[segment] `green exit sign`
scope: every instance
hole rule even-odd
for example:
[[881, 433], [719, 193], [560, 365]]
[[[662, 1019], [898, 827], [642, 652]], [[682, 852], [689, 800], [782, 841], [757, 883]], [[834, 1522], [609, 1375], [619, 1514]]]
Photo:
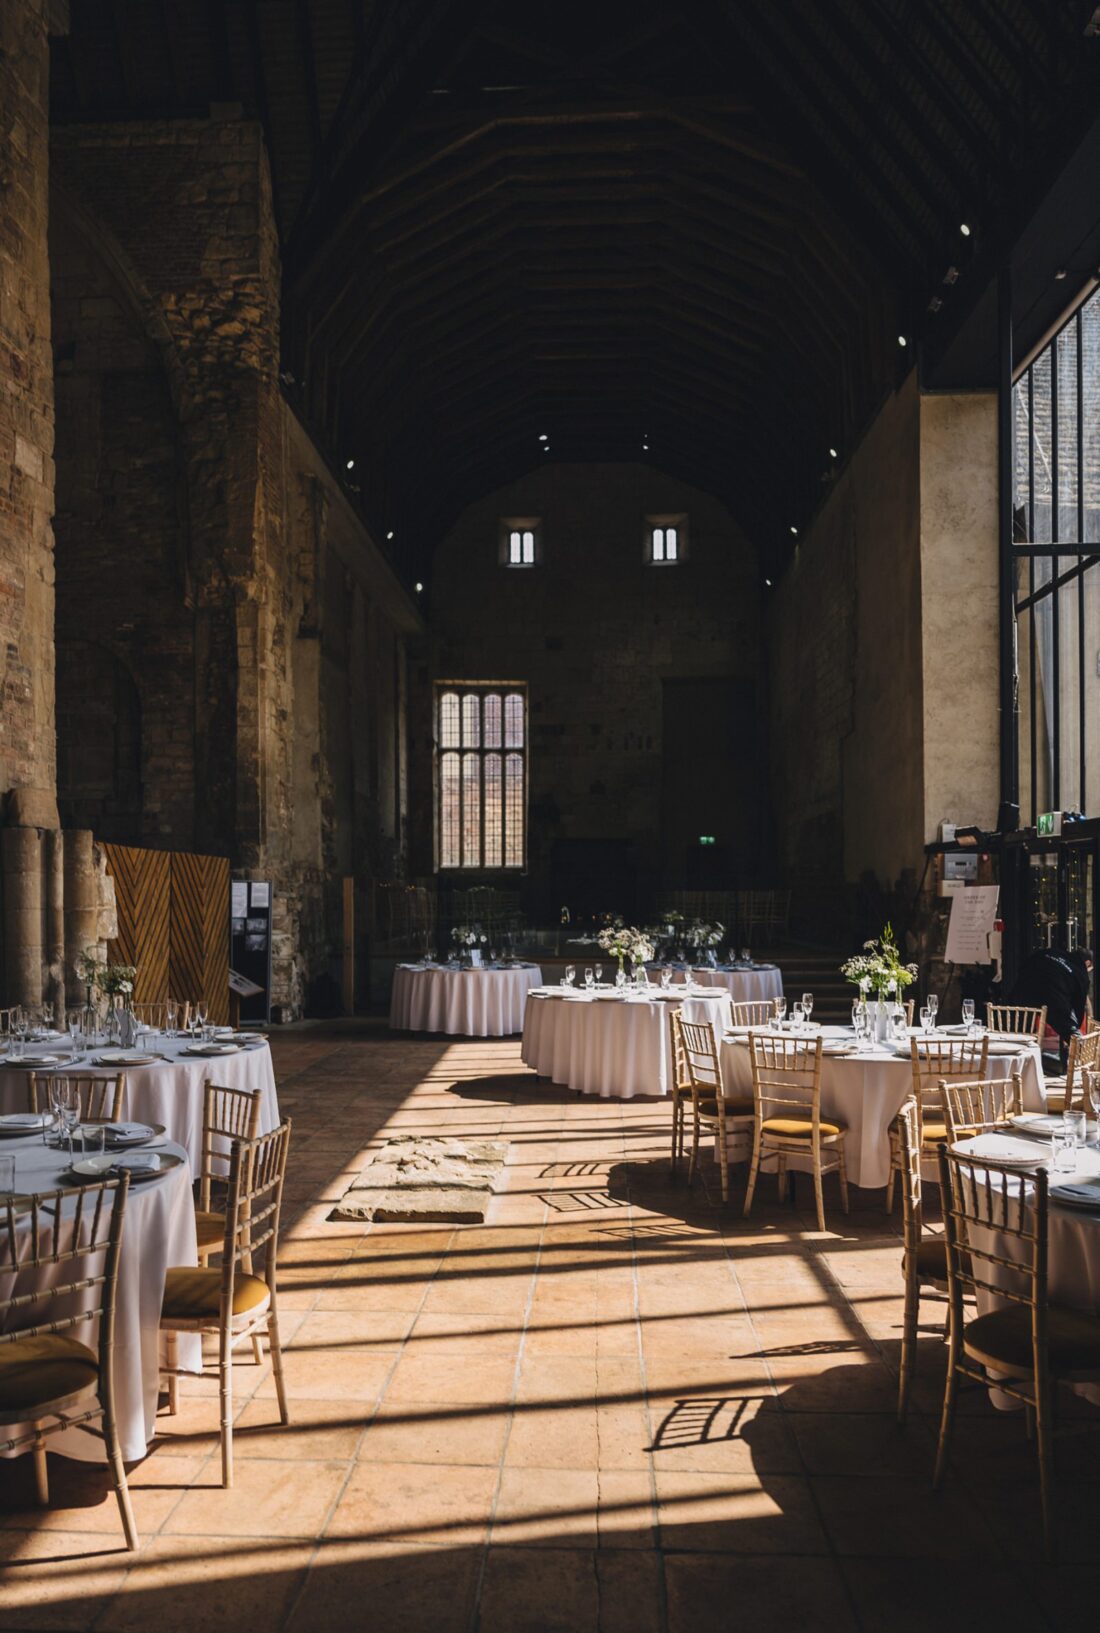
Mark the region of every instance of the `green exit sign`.
[[702, 846], [713, 846], [716, 842], [715, 836], [709, 835], [700, 835], [697, 842]]
[[1039, 836], [1053, 836], [1060, 835], [1062, 828], [1062, 812], [1046, 812], [1038, 815], [1036, 831]]

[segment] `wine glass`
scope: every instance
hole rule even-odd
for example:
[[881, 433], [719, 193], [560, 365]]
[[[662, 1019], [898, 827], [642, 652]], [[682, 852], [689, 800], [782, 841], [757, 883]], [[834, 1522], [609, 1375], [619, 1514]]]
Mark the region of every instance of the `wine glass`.
[[780, 997], [775, 1000], [775, 1009], [777, 1021], [781, 1027], [786, 1019], [787, 1011], [787, 1001], [785, 997]]
[[939, 1004], [939, 999], [937, 994], [933, 993], [929, 993], [926, 999], [926, 1003], [932, 1017], [932, 1024], [935, 1028]]
[[804, 1012], [803, 1007], [800, 1001], [796, 1000], [791, 1004], [791, 1019], [792, 1027], [796, 1029], [800, 1029], [803, 1021]]
[[584, 970], [584, 980], [586, 989], [590, 992], [594, 990], [595, 980], [594, 970], [592, 966], [586, 966]]
[[966, 1026], [968, 1035], [971, 1031], [974, 1023], [975, 1007], [974, 999], [964, 999], [961, 1006], [962, 1012], [962, 1019]]
[[603, 969], [602, 963], [597, 962], [594, 966], [594, 972], [595, 982], [597, 986], [602, 983]]
[[569, 986], [574, 986], [576, 978], [576, 967], [570, 964], [566, 968], [566, 981]]
[[812, 1014], [814, 1003], [813, 993], [805, 992], [802, 996], [802, 1008], [805, 1019], [809, 1022]]
[[73, 1155], [73, 1135], [79, 1119], [79, 1097], [76, 1084], [65, 1078], [54, 1078], [50, 1085], [50, 1101], [62, 1138], [67, 1138], [71, 1162]]
[[921, 1026], [926, 1038], [930, 1033], [934, 1024], [934, 1015], [929, 1005], [926, 1002], [921, 1008], [919, 1012], [919, 1017]]

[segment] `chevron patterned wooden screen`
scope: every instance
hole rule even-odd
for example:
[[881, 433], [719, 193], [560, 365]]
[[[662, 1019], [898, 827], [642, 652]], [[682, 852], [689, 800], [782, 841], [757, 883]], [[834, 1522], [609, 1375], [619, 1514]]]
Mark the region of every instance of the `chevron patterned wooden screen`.
[[229, 1019], [229, 864], [227, 858], [148, 850], [105, 844], [108, 871], [115, 881], [119, 936], [109, 947], [110, 960], [135, 965], [138, 972], [135, 984], [136, 1001], [207, 999], [210, 1019], [224, 1025]]

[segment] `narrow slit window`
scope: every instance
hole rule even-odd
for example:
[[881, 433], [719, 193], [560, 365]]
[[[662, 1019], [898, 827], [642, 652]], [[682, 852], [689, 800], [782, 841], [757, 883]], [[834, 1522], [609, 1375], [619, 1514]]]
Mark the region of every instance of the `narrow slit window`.
[[540, 559], [539, 522], [535, 519], [513, 519], [502, 523], [501, 538], [502, 542], [501, 561], [509, 568], [530, 568], [536, 566]]
[[644, 549], [646, 560], [652, 565], [667, 565], [679, 563], [684, 558], [687, 535], [687, 516], [677, 516], [647, 517], [645, 522]]

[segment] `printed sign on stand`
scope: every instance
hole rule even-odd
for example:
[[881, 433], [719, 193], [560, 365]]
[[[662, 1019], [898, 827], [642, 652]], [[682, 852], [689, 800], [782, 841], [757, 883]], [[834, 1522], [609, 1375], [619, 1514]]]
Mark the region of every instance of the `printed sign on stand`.
[[970, 886], [952, 894], [945, 957], [947, 962], [961, 965], [984, 964], [991, 962], [989, 939], [996, 921], [999, 887], [995, 885]]

